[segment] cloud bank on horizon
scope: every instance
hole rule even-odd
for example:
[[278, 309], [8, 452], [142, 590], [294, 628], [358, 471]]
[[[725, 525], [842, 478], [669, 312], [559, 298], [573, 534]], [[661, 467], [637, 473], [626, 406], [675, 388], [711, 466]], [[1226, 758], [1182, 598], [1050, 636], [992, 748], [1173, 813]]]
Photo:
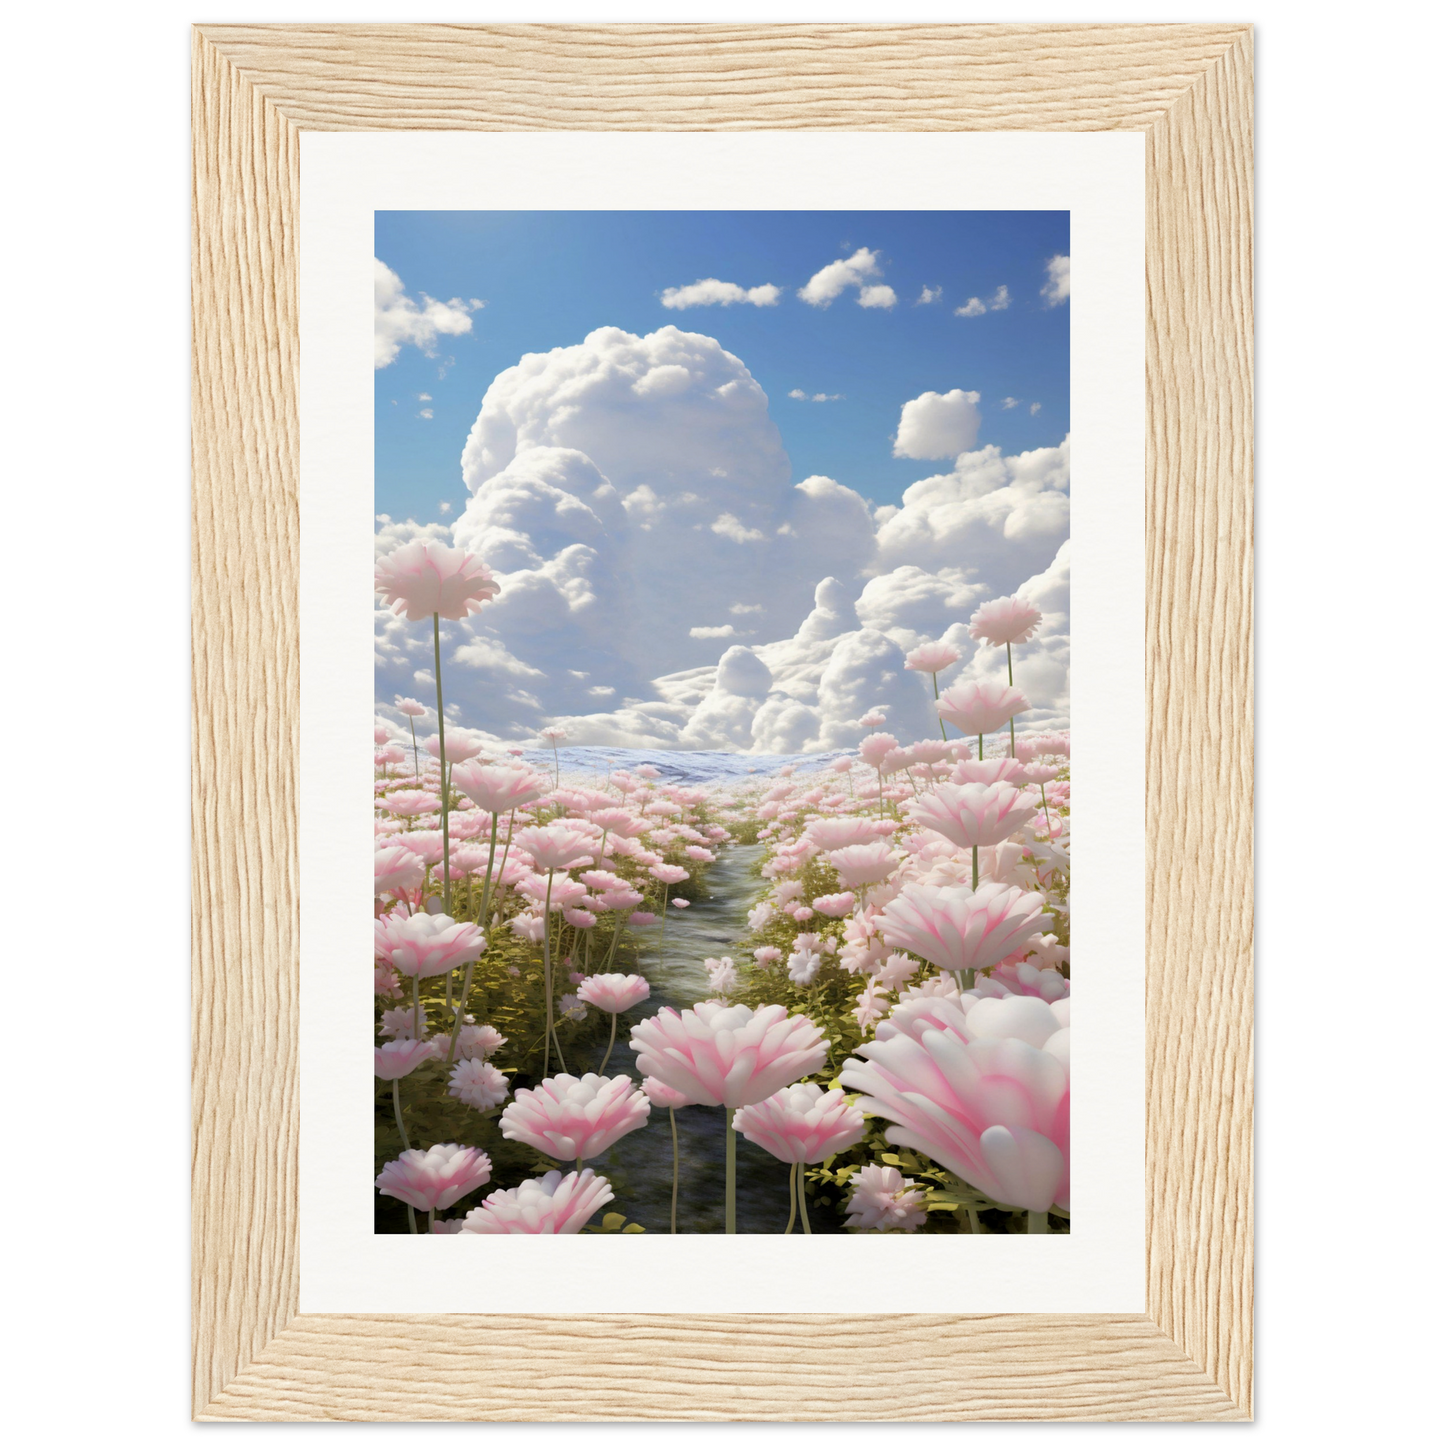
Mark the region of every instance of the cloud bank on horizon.
[[[1069, 646], [1069, 442], [1006, 457], [994, 445], [976, 449], [978, 392], [927, 393], [904, 405], [896, 443], [910, 456], [952, 460], [951, 468], [910, 485], [898, 506], [875, 506], [832, 477], [809, 476], [796, 484], [764, 392], [742, 361], [710, 337], [668, 326], [641, 336], [610, 326], [593, 331], [579, 344], [526, 355], [491, 382], [460, 459], [470, 500], [452, 526], [379, 518], [378, 554], [421, 535], [450, 541], [481, 556], [501, 581], [501, 594], [467, 622], [444, 625], [449, 717], [498, 739], [527, 742], [544, 726], [561, 725], [575, 744], [797, 753], [853, 746], [862, 737], [861, 715], [882, 705], [891, 731], [905, 741], [936, 733], [930, 679], [904, 669], [904, 654], [923, 640], [947, 637], [964, 656], [940, 681], [1004, 676], [1004, 651], [971, 642], [966, 618], [981, 601], [1018, 591], [1044, 612], [1042, 633], [1015, 655], [1014, 678], [1034, 705], [1024, 725], [1050, 727], [1067, 723]], [[422, 696], [432, 681], [430, 633], [393, 617], [377, 602], [377, 701], [385, 717], [395, 694]], [[855, 256], [824, 281], [810, 280], [819, 304], [866, 284], [870, 269]]]

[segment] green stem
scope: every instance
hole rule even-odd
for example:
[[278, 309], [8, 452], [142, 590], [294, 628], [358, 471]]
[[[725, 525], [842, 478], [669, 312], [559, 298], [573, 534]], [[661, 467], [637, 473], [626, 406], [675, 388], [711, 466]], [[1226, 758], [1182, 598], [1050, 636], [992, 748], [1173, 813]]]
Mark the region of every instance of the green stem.
[[413, 975], [413, 1038], [418, 1040], [422, 1037], [420, 1026], [419, 980], [417, 975]]
[[1030, 1211], [1028, 1213], [1027, 1234], [1046, 1234], [1050, 1233], [1047, 1211]]
[[679, 1174], [679, 1155], [676, 1120], [676, 1109], [670, 1107], [669, 1112], [671, 1129], [673, 1156], [673, 1172], [671, 1206], [671, 1233], [675, 1235], [677, 1231], [677, 1209]]
[[972, 882], [973, 890], [977, 892], [979, 884], [979, 853], [978, 844], [972, 845]]
[[414, 764], [414, 772], [419, 786], [421, 778], [419, 767], [419, 755], [415, 730], [415, 719], [409, 715], [409, 721], [413, 742]]
[[544, 1061], [543, 1078], [547, 1077], [550, 1071], [550, 1053], [553, 1034], [552, 1017], [552, 978], [550, 964], [550, 895], [552, 883], [552, 874], [549, 870], [543, 921], [544, 980], [545, 1002]]
[[726, 1159], [725, 1182], [725, 1233], [736, 1234], [736, 1132], [733, 1127], [734, 1108], [725, 1106]]
[[801, 1218], [802, 1228], [804, 1235], [811, 1235], [811, 1230], [805, 1188], [805, 1165], [800, 1162], [797, 1166], [797, 1180], [799, 1211]]
[[983, 762], [984, 752], [984, 738], [983, 734], [978, 734], [978, 760]]
[[[399, 1088], [399, 1079], [392, 1079], [392, 1093], [395, 1119], [402, 1143], [403, 1150], [408, 1150], [410, 1146], [402, 1115]], [[408, 1204], [407, 1211], [410, 1233], [417, 1233], [414, 1207]]]
[[443, 883], [443, 912], [450, 917], [450, 901], [451, 887], [450, 870], [448, 782], [446, 764], [444, 720], [439, 623], [439, 613], [433, 612], [434, 655], [437, 695], [439, 760], [441, 783], [441, 810], [443, 841], [442, 875]]
[[[1015, 749], [1015, 724], [1012, 716], [1009, 720], [1010, 736], [1010, 758], [1014, 758], [1016, 754]], [[1011, 642], [1007, 642], [1006, 647], [1008, 662], [1008, 680], [1011, 688], [1013, 685], [1013, 678], [1011, 654]]]
[[611, 1015], [611, 1026], [608, 1047], [598, 1071], [599, 1075], [605, 1074], [605, 1070], [615, 1043], [617, 1019], [617, 1015], [614, 1011]]
[[435, 1216], [435, 1210], [433, 1209], [428, 1211], [428, 1228], [427, 1232], [430, 1234], [434, 1232]]
[[[467, 966], [462, 986], [460, 1001], [457, 1007], [446, 1064], [450, 1065], [453, 1061], [472, 982], [476, 960], [472, 960]], [[492, 877], [492, 868], [498, 833], [498, 815], [493, 812], [487, 871], [483, 887], [482, 903], [477, 915], [478, 923], [485, 935], [489, 929], [486, 920]]]
[[790, 1167], [789, 1184], [790, 1209], [788, 1223], [784, 1233], [790, 1235], [793, 1231], [797, 1210], [797, 1181], [798, 1165], [795, 1160]]
[[[931, 675], [935, 697], [935, 702], [939, 702], [940, 694], [937, 679], [937, 673], [932, 673]], [[940, 715], [939, 719], [941, 734], [944, 741], [947, 742], [947, 736], [943, 718]]]

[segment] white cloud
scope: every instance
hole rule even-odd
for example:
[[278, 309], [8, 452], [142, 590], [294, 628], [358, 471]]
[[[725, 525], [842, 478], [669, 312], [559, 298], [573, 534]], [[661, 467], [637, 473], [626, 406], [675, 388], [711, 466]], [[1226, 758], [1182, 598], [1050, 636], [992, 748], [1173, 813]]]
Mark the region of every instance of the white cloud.
[[[467, 622], [442, 624], [449, 718], [517, 742], [554, 720], [578, 743], [653, 748], [701, 747], [790, 752], [850, 745], [862, 736], [859, 714], [888, 703], [890, 728], [903, 738], [936, 735], [929, 681], [902, 668], [903, 653], [925, 637], [946, 636], [965, 652], [957, 673], [990, 677], [1002, 661], [967, 639], [966, 619], [979, 601], [1027, 587], [1047, 616], [1039, 640], [1016, 652], [1016, 673], [1036, 706], [1029, 724], [1067, 720], [1067, 445], [1007, 458], [996, 447], [948, 452], [951, 470], [910, 486], [900, 505], [873, 509], [857, 492], [824, 475], [794, 483], [764, 395], [741, 362], [711, 338], [666, 327], [643, 338], [607, 327], [574, 346], [523, 358], [489, 387], [462, 460], [470, 500], [453, 528], [378, 518], [378, 549], [429, 535], [472, 550], [494, 568], [502, 593]], [[378, 711], [385, 717], [393, 696], [428, 683], [432, 635], [377, 608]], [[914, 416], [920, 436], [947, 430], [950, 449], [969, 433], [956, 399], [942, 417]]]
[[679, 310], [702, 306], [745, 304], [761, 307], [776, 305], [782, 293], [780, 287], [769, 283], [746, 289], [734, 283], [707, 278], [685, 286], [668, 288], [662, 293], [661, 302], [664, 307]]
[[789, 398], [795, 400], [817, 402], [828, 402], [843, 399], [843, 394], [808, 393], [796, 387], [788, 393]]
[[858, 303], [861, 307], [872, 309], [891, 309], [896, 303], [897, 297], [892, 287], [885, 284], [876, 284], [861, 287]]
[[1007, 285], [1000, 285], [989, 302], [989, 310], [1002, 310], [1008, 308], [1011, 300]]
[[430, 420], [434, 418], [434, 412], [432, 408], [423, 408], [417, 414], [419, 419]]
[[[814, 307], [826, 307], [850, 287], [864, 288], [868, 280], [881, 274], [878, 264], [878, 252], [860, 247], [851, 257], [834, 261], [815, 273], [798, 293], [799, 298]], [[871, 290], [888, 291], [889, 301], [879, 300], [861, 304], [892, 306], [894, 298], [890, 287], [867, 287]]]
[[379, 259], [375, 259], [374, 302], [374, 367], [379, 370], [395, 361], [403, 344], [415, 345], [426, 355], [433, 356], [438, 335], [460, 335], [472, 331], [471, 312], [481, 308], [484, 303], [474, 298], [465, 302], [458, 298], [445, 302], [436, 300], [422, 292], [420, 305], [407, 294], [401, 278]]
[[441, 501], [438, 506], [438, 511], [443, 515], [449, 515], [453, 509], [453, 504], [449, 501]]
[[762, 531], [746, 527], [734, 514], [724, 512], [711, 525], [711, 530], [718, 535], [725, 537], [740, 544], [763, 541], [765, 535]]
[[1070, 257], [1066, 255], [1055, 255], [1046, 264], [1045, 268], [1047, 280], [1040, 293], [1048, 307], [1058, 306], [1070, 297]]
[[1042, 404], [1036, 401], [1031, 404], [1029, 408], [1030, 415], [1037, 415], [1041, 409]]
[[973, 317], [986, 314], [988, 308], [979, 297], [970, 297], [965, 305], [955, 308], [954, 314], [961, 317]]
[[931, 287], [926, 284], [922, 288], [921, 292], [914, 304], [919, 305], [932, 304], [940, 299], [943, 288], [939, 286]]
[[1009, 396], [1003, 398], [1000, 404], [1002, 409], [1012, 409], [1016, 407], [1020, 404], [1019, 399]]
[[968, 451], [976, 439], [980, 424], [979, 393], [956, 388], [947, 393], [927, 392], [903, 405], [893, 451], [894, 456], [921, 459], [944, 459]]
[[429, 394], [424, 392], [417, 394], [417, 400], [420, 402], [429, 402], [433, 400], [432, 396]]

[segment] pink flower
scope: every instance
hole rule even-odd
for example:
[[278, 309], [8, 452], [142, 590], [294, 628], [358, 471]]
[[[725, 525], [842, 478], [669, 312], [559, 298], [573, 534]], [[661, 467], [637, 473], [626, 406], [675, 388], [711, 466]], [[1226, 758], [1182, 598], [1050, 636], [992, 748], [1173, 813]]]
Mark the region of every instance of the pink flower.
[[671, 906], [681, 910], [690, 907], [690, 901], [684, 898], [675, 898], [671, 900]]
[[1017, 785], [1024, 780], [1023, 764], [1007, 756], [980, 760], [966, 758], [958, 762], [952, 772], [951, 779], [954, 784], [977, 783], [987, 785], [1003, 782]]
[[610, 973], [594, 975], [583, 980], [578, 989], [578, 995], [583, 1001], [611, 1014], [618, 1014], [646, 1000], [650, 994], [650, 986], [643, 977], [633, 974]]
[[826, 852], [877, 841], [879, 834], [874, 820], [857, 815], [833, 818], [815, 818], [808, 825], [805, 836], [812, 845], [821, 851]]
[[411, 851], [427, 866], [435, 866], [441, 862], [444, 844], [442, 833], [438, 830], [415, 830], [397, 835], [396, 842]]
[[1017, 789], [1008, 783], [954, 785], [941, 784], [932, 792], [911, 800], [906, 808], [911, 821], [944, 837], [961, 847], [992, 846], [1003, 841], [1031, 820], [1036, 809]]
[[402, 846], [392, 846], [375, 850], [375, 895], [419, 887], [423, 883], [425, 875], [425, 865], [415, 852]]
[[567, 734], [563, 727], [551, 726], [540, 730], [538, 736], [549, 744], [555, 746], [566, 740]]
[[945, 641], [923, 643], [906, 655], [905, 665], [907, 669], [936, 674], [943, 671], [961, 659], [961, 653], [957, 648]]
[[419, 1020], [423, 1036], [427, 1027], [426, 1007], [423, 1003], [418, 1010], [408, 1003], [404, 1006], [384, 1011], [382, 1015], [380, 1031], [383, 1037], [402, 1039], [409, 1039], [413, 1037], [414, 1024]]
[[590, 1072], [579, 1079], [566, 1073], [550, 1077], [533, 1089], [518, 1089], [512, 1103], [501, 1113], [500, 1126], [504, 1137], [530, 1145], [551, 1159], [578, 1160], [600, 1155], [622, 1136], [646, 1124], [651, 1106], [627, 1076], [604, 1078]]
[[864, 1230], [913, 1232], [925, 1221], [924, 1194], [913, 1179], [905, 1178], [895, 1167], [870, 1164], [860, 1169], [853, 1177], [853, 1192], [847, 1206], [847, 1227]]
[[966, 734], [973, 736], [985, 734], [1002, 727], [1013, 717], [1029, 709], [1030, 705], [1018, 688], [995, 682], [961, 681], [955, 684], [942, 693], [936, 705], [940, 716]]
[[708, 958], [703, 961], [709, 976], [709, 986], [714, 995], [726, 996], [735, 990], [739, 982], [739, 977], [733, 960], [729, 957]]
[[874, 728], [881, 727], [886, 720], [886, 714], [884, 710], [875, 708], [859, 718], [859, 724], [866, 728]]
[[619, 911], [635, 909], [643, 900], [643, 894], [619, 882], [608, 888], [598, 900], [604, 911]]
[[895, 1121], [886, 1131], [888, 1141], [920, 1151], [999, 1203], [1036, 1211], [1068, 1203], [1069, 1081], [1066, 1067], [1053, 1055], [1012, 1037], [967, 1042], [962, 1011], [944, 1004], [951, 1016], [944, 1027], [926, 1029], [918, 1038], [901, 1032], [859, 1046], [863, 1060], [849, 1058], [839, 1075], [842, 1087], [868, 1096], [862, 1105], [869, 1114]]
[[805, 947], [801, 947], [792, 952], [786, 962], [789, 980], [801, 987], [806, 987], [814, 981], [821, 967], [822, 958], [820, 953]]
[[733, 1129], [786, 1163], [816, 1162], [850, 1148], [859, 1142], [867, 1125], [864, 1115], [841, 1090], [826, 1090], [813, 1083], [792, 1083], [757, 1103], [739, 1108], [733, 1119]]
[[775, 946], [764, 946], [754, 950], [753, 957], [760, 966], [767, 967], [777, 962], [782, 956], [781, 951]]
[[610, 834], [627, 838], [636, 838], [647, 832], [650, 825], [646, 820], [622, 807], [611, 807], [591, 812], [589, 816], [591, 822], [602, 828]]
[[458, 1055], [465, 1059], [487, 1058], [506, 1044], [507, 1038], [489, 1024], [483, 1024], [478, 1026], [464, 1025], [458, 1033]]
[[818, 912], [828, 917], [836, 918], [846, 916], [853, 911], [856, 901], [854, 893], [849, 890], [837, 894], [818, 896], [813, 901], [813, 908]]
[[1018, 758], [1022, 761], [1031, 761], [1038, 757], [1047, 756], [1070, 757], [1071, 753], [1070, 733], [1065, 732], [1026, 734], [1018, 739], [1015, 751]]
[[577, 1234], [601, 1206], [614, 1198], [607, 1179], [588, 1168], [563, 1176], [562, 1171], [552, 1170], [540, 1178], [527, 1179], [515, 1189], [494, 1191], [481, 1206], [470, 1211], [462, 1222], [461, 1233], [492, 1234]]
[[451, 1071], [448, 1092], [468, 1106], [483, 1111], [501, 1104], [509, 1092], [509, 1085], [505, 1075], [491, 1064], [475, 1059], [464, 1059], [458, 1062]]
[[1010, 596], [982, 604], [974, 613], [970, 621], [970, 636], [975, 640], [998, 646], [1031, 640], [1042, 619], [1041, 611], [1019, 596]]
[[420, 1210], [438, 1210], [446, 1208], [491, 1179], [491, 1162], [487, 1154], [477, 1149], [450, 1143], [435, 1145], [425, 1151], [410, 1149], [385, 1165], [375, 1183], [379, 1192], [401, 1200]]
[[642, 1083], [643, 1090], [651, 1102], [658, 1107], [675, 1108], [688, 1106], [691, 1101], [682, 1093], [654, 1078], [645, 1078]]
[[[483, 743], [468, 736], [465, 732], [456, 731], [446, 734], [446, 759], [449, 764], [457, 764], [475, 759], [483, 748]], [[424, 741], [423, 746], [433, 759], [439, 758], [441, 745], [439, 737], [433, 734]]]
[[484, 562], [470, 553], [432, 541], [416, 541], [398, 548], [377, 562], [375, 570], [376, 590], [395, 613], [413, 622], [427, 619], [434, 613], [448, 620], [462, 620], [480, 609], [482, 603], [496, 596], [501, 589]]
[[397, 789], [379, 799], [378, 805], [386, 811], [400, 817], [413, 817], [438, 810], [440, 806], [440, 799], [438, 795], [426, 790], [418, 789]]
[[431, 1041], [403, 1038], [391, 1041], [375, 1049], [375, 1077], [385, 1080], [394, 1080], [407, 1076], [420, 1064], [433, 1055]]
[[861, 761], [871, 768], [877, 769], [892, 750], [897, 748], [899, 741], [889, 733], [874, 733], [862, 740], [858, 750]]
[[404, 915], [393, 910], [375, 921], [375, 953], [399, 973], [418, 978], [443, 974], [478, 959], [486, 947], [485, 937], [475, 925], [455, 921], [444, 913]]
[[547, 924], [544, 918], [539, 914], [526, 913], [514, 916], [509, 922], [509, 927], [514, 935], [536, 944], [542, 943]]
[[486, 765], [473, 760], [455, 765], [451, 773], [451, 784], [484, 811], [495, 814], [508, 813], [517, 808], [523, 808], [542, 799], [548, 791], [547, 781], [531, 770], [497, 765]]
[[629, 926], [636, 928], [655, 925], [658, 921], [657, 915], [647, 911], [638, 910], [630, 914], [627, 921]]
[[374, 996], [392, 998], [401, 998], [402, 992], [397, 975], [384, 961], [377, 961], [374, 966]]
[[889, 845], [880, 841], [867, 844], [856, 844], [828, 853], [828, 860], [836, 870], [840, 881], [846, 889], [853, 890], [880, 882], [892, 875], [898, 867], [898, 861]]
[[631, 1029], [631, 1042], [642, 1075], [657, 1078], [685, 1095], [691, 1103], [737, 1107], [758, 1101], [819, 1068], [827, 1054], [827, 1039], [807, 1016], [789, 1016], [783, 1005], [767, 1005], [755, 1010], [745, 1006], [703, 1002], [680, 1013], [668, 1007]]
[[595, 840], [563, 824], [554, 824], [546, 827], [524, 829], [515, 834], [512, 841], [514, 846], [531, 856], [539, 869], [552, 870], [563, 870], [591, 860], [596, 850]]
[[414, 699], [404, 698], [398, 695], [395, 704], [397, 710], [405, 716], [411, 718], [424, 717], [429, 710], [425, 705]]
[[686, 880], [689, 876], [687, 870], [677, 865], [662, 863], [653, 866], [648, 869], [649, 873], [660, 881], [669, 886]]
[[976, 894], [967, 888], [909, 884], [883, 908], [881, 926], [883, 937], [890, 946], [907, 950], [950, 972], [992, 967], [1043, 931], [1042, 895], [995, 883], [981, 885]]

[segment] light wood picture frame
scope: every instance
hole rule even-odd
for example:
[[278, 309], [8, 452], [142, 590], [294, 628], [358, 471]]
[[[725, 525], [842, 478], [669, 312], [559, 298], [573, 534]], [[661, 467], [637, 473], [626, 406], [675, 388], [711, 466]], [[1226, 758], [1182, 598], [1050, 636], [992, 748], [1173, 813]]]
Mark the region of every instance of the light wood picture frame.
[[[1246, 25], [198, 26], [193, 32], [193, 1312], [195, 1417], [200, 1420], [1243, 1420], [1252, 1417], [1252, 33]], [[1146, 135], [1147, 400], [1147, 1312], [1139, 1315], [303, 1315], [298, 1313], [298, 213], [302, 130], [1132, 130]]]

